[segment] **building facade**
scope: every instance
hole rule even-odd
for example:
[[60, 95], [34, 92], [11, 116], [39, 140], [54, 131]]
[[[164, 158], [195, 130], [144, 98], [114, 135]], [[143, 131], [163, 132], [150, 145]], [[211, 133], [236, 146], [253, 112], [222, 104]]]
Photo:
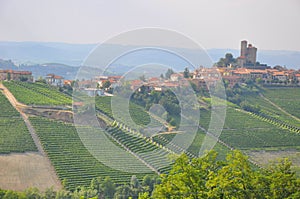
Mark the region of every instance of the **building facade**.
[[22, 81], [26, 81], [33, 82], [33, 79], [32, 72], [28, 71], [22, 71], [6, 70], [0, 70], [0, 81], [7, 80]]

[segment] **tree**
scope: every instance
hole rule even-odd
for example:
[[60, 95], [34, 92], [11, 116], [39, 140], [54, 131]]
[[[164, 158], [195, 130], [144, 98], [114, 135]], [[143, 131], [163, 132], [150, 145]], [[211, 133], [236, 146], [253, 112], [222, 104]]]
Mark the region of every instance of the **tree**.
[[9, 73], [7, 73], [7, 80], [10, 81], [11, 79], [11, 74]]
[[109, 88], [111, 85], [110, 80], [109, 82], [108, 80], [104, 82], [102, 87], [105, 89]]
[[128, 198], [133, 196], [132, 190], [129, 185], [126, 184], [124, 185], [117, 187], [116, 191], [115, 196], [116, 199], [128, 199]]
[[209, 190], [208, 196], [214, 198], [255, 198], [252, 191], [254, 187], [252, 182], [254, 175], [254, 173], [251, 168], [247, 157], [243, 155], [240, 151], [235, 150], [231, 153], [227, 155], [226, 160], [227, 160], [226, 164], [220, 169], [216, 172], [210, 173], [208, 177], [209, 179], [206, 184]]
[[99, 197], [103, 192], [103, 191], [101, 187], [102, 180], [101, 177], [96, 177], [98, 178], [93, 178], [91, 181], [90, 188], [93, 190], [97, 190]]
[[105, 198], [113, 198], [113, 197], [115, 193], [116, 189], [115, 185], [109, 177], [106, 177], [102, 184], [101, 183], [101, 187], [103, 191]]
[[26, 190], [25, 191], [26, 198], [31, 199], [41, 199], [42, 197], [38, 189], [36, 188], [30, 188]]
[[207, 192], [209, 191], [206, 186], [206, 182], [208, 179], [209, 174], [216, 172], [219, 164], [216, 160], [216, 152], [211, 151], [202, 158], [196, 158], [191, 160], [184, 154], [177, 159], [168, 175], [162, 175], [162, 183], [156, 186], [153, 193], [153, 198], [181, 198], [208, 198]]
[[265, 170], [264, 177], [264, 181], [270, 180], [269, 181], [271, 182], [266, 183], [265, 189], [268, 186], [269, 191], [270, 189], [269, 198], [279, 199], [280, 198], [299, 198], [300, 194], [300, 182], [299, 177], [297, 180], [296, 174], [295, 172], [291, 170], [292, 163], [286, 158], [279, 160], [268, 166], [269, 167]]
[[29, 81], [28, 80], [28, 78], [24, 76], [22, 76], [18, 79], [23, 82]]
[[235, 150], [226, 155], [226, 161], [216, 161], [216, 152], [210, 152], [203, 157], [189, 160], [187, 156], [183, 155], [176, 160], [169, 174], [162, 176], [162, 181], [161, 185], [157, 185], [153, 193], [153, 198], [215, 198], [247, 198], [251, 199], [258, 198], [273, 198], [277, 199], [282, 198], [299, 198], [300, 194], [300, 180], [291, 169], [291, 162], [286, 159], [281, 160], [276, 163], [272, 163], [267, 169], [254, 169], [251, 167], [247, 157], [237, 150]]
[[34, 82], [37, 82], [46, 84], [46, 80], [44, 79], [42, 78], [44, 77], [40, 77]]
[[184, 74], [184, 78], [189, 78], [190, 74], [189, 69], [187, 67], [184, 69], [184, 73], [182, 74]]
[[146, 82], [146, 78], [145, 75], [141, 75], [139, 78], [141, 81]]
[[53, 187], [49, 188], [48, 187], [45, 191], [44, 196], [45, 199], [51, 199], [55, 198], [56, 194], [56, 193], [53, 189]]
[[175, 73], [174, 72], [171, 68], [169, 68], [166, 73], [165, 75], [166, 79], [170, 79], [170, 76]]
[[155, 179], [152, 179], [150, 175], [145, 175], [147, 176], [144, 176], [142, 183], [142, 185], [144, 188], [145, 189], [150, 193], [152, 193], [154, 187]]
[[136, 176], [134, 174], [131, 178], [130, 185], [130, 187], [132, 191], [132, 197], [133, 199], [137, 199], [138, 195], [138, 193], [142, 191], [142, 188]]
[[231, 53], [226, 53], [225, 56], [225, 58], [220, 58], [218, 62], [217, 61], [217, 66], [223, 67], [227, 67], [228, 65], [236, 63], [236, 60]]

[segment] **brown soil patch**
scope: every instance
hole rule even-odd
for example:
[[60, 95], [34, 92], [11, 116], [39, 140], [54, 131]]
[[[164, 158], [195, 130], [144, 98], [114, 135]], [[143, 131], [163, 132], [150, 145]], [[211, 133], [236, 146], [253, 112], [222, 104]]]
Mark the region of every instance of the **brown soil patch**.
[[253, 151], [247, 152], [247, 154], [252, 160], [260, 165], [264, 166], [279, 159], [283, 158], [287, 158], [292, 161], [292, 165], [297, 171], [300, 167], [300, 151], [294, 150], [280, 150], [276, 151]]
[[38, 153], [15, 153], [7, 155], [0, 155], [0, 189], [7, 189], [20, 191], [30, 187], [37, 187], [40, 191], [44, 191], [47, 188], [53, 187], [56, 190], [60, 190], [61, 186], [59, 182], [55, 177], [47, 159]]

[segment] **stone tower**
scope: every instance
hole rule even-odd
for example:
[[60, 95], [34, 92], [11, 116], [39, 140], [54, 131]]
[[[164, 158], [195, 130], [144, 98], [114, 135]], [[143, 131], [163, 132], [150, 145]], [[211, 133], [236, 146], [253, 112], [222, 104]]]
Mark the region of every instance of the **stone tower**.
[[240, 57], [238, 57], [238, 65], [241, 67], [255, 67], [256, 63], [256, 59], [257, 49], [256, 47], [252, 46], [252, 44], [248, 44], [248, 46], [247, 47], [247, 42], [248, 41], [245, 40], [241, 41]]
[[244, 40], [242, 41], [241, 42], [241, 49], [240, 54], [241, 52], [240, 56], [242, 57], [246, 57], [247, 51], [247, 42], [248, 41]]

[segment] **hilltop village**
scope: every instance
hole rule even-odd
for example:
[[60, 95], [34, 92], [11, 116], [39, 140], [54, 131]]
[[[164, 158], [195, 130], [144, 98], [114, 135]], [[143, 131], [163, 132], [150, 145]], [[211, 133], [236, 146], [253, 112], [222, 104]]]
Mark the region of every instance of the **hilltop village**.
[[[300, 70], [288, 69], [286, 67], [278, 66], [271, 67], [266, 64], [262, 64], [256, 60], [257, 54], [257, 48], [251, 44], [244, 40], [245, 41], [241, 41], [240, 56], [235, 59], [231, 53], [228, 53], [211, 67], [200, 66], [192, 71], [191, 67], [186, 67], [184, 71], [176, 72], [171, 68], [164, 74], [159, 77], [150, 77], [146, 78], [142, 76], [138, 79], [128, 81], [131, 89], [134, 90], [138, 89], [141, 85], [146, 86], [149, 90], [162, 91], [168, 88], [174, 87], [178, 87], [188, 80], [194, 84], [197, 88], [202, 88], [206, 89], [215, 85], [218, 80], [222, 79], [227, 87], [233, 87], [237, 84], [239, 84], [251, 81], [254, 83], [261, 84], [268, 86], [300, 86]], [[77, 87], [86, 91], [89, 96], [97, 95], [105, 95], [113, 90], [117, 86], [122, 78], [122, 76], [96, 76], [89, 80], [66, 80], [61, 76], [53, 74], [48, 74], [41, 79], [48, 84], [59, 87], [67, 87], [74, 86], [75, 82]], [[32, 82], [34, 81], [31, 71], [0, 70], [0, 81], [5, 80], [25, 81]], [[40, 79], [35, 81], [41, 81]]]

